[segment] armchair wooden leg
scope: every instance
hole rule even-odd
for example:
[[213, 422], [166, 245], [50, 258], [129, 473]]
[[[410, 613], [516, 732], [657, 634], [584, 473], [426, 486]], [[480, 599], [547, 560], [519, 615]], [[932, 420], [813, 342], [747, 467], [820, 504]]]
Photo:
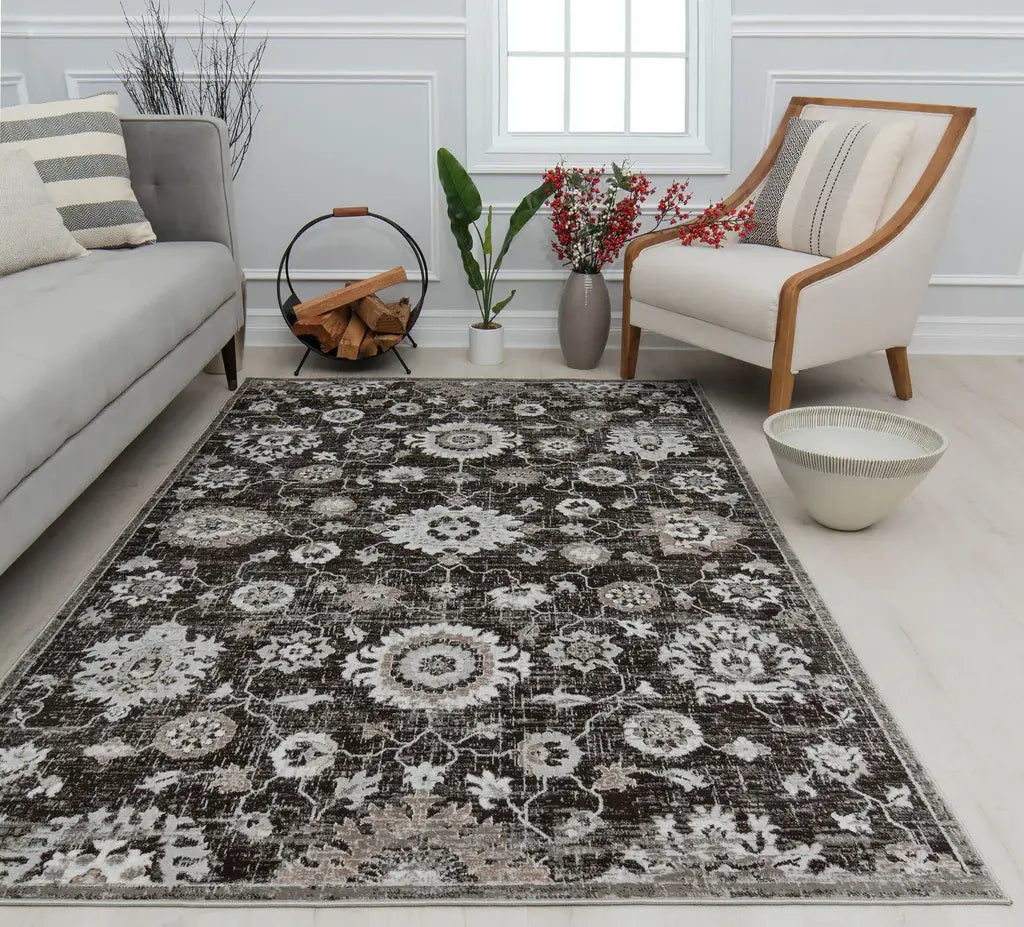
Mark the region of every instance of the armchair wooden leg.
[[228, 388], [233, 391], [237, 389], [237, 367], [236, 338], [234, 334], [221, 350], [221, 354], [226, 376]]
[[631, 379], [635, 377], [640, 339], [642, 330], [639, 326], [629, 325], [623, 331], [621, 364], [620, 373], [622, 379]]
[[893, 347], [886, 350], [886, 354], [896, 395], [902, 400], [911, 400], [913, 393], [907, 351], [907, 347]]
[[773, 369], [770, 384], [770, 394], [769, 415], [790, 409], [795, 379], [795, 375], [787, 369]]

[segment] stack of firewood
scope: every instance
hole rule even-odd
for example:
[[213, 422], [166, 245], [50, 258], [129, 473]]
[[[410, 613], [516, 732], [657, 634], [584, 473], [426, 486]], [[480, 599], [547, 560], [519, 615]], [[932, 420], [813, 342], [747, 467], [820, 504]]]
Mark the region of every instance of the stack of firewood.
[[387, 303], [374, 294], [378, 291], [407, 280], [404, 268], [396, 267], [386, 272], [298, 304], [295, 308], [296, 321], [290, 329], [296, 336], [311, 335], [318, 340], [321, 350], [326, 353], [335, 353], [337, 357], [351, 360], [373, 356], [394, 347], [404, 336], [409, 324], [411, 307], [408, 299]]

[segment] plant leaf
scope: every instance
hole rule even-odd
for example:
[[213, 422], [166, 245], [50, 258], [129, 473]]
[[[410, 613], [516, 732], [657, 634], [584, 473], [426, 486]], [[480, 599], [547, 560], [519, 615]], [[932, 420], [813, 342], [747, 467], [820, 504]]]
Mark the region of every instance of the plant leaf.
[[468, 174], [453, 155], [446, 148], [440, 148], [437, 153], [438, 174], [446, 198], [451, 229], [460, 253], [470, 287], [477, 292], [484, 290], [484, 281], [479, 264], [473, 252], [474, 244], [469, 225], [481, 216], [482, 204], [479, 192]]
[[488, 214], [486, 226], [483, 238], [483, 253], [489, 256], [492, 252], [492, 231], [493, 207], [488, 205]]
[[503, 258], [508, 251], [515, 236], [522, 230], [552, 193], [554, 189], [548, 182], [544, 182], [538, 187], [526, 195], [515, 209], [510, 218], [509, 227], [500, 250], [494, 264], [495, 269], [499, 268]]
[[509, 295], [494, 306], [491, 312], [491, 316], [492, 318], [501, 312], [503, 308], [507, 306], [512, 301], [517, 291], [513, 289]]
[[466, 249], [460, 248], [460, 252], [464, 269], [470, 286], [474, 291], [483, 291], [484, 287], [484, 279], [478, 262], [472, 251], [471, 242], [470, 243], [470, 248]]
[[457, 219], [466, 226], [480, 218], [482, 211], [482, 202], [479, 192], [472, 179], [451, 152], [442, 147], [437, 151], [437, 161], [439, 178], [447, 200], [449, 215], [453, 222]]

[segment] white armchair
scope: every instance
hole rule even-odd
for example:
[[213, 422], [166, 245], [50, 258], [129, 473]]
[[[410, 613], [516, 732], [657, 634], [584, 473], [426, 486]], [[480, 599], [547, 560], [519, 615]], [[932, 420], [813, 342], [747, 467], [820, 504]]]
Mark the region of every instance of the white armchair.
[[627, 248], [625, 260], [621, 376], [630, 380], [635, 374], [641, 332], [648, 330], [771, 369], [770, 413], [790, 408], [796, 372], [885, 348], [896, 393], [903, 400], [912, 396], [907, 350], [927, 290], [932, 266], [958, 188], [974, 131], [974, 108], [843, 99], [793, 97], [766, 152], [747, 179], [725, 202], [732, 209], [753, 197], [768, 174], [783, 142], [789, 118], [865, 120], [879, 123], [912, 120], [918, 123], [891, 187], [873, 236], [832, 258], [759, 245], [730, 242], [718, 250], [704, 245], [680, 246], [677, 229], [663, 229], [637, 238]]

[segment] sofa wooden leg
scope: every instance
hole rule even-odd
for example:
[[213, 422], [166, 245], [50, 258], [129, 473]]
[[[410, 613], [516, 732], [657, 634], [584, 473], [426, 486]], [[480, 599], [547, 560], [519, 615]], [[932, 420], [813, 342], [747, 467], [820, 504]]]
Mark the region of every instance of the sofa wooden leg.
[[623, 341], [620, 373], [622, 379], [631, 379], [635, 378], [639, 346], [642, 329], [638, 326], [628, 325], [623, 334]]
[[909, 363], [906, 347], [893, 347], [886, 350], [886, 354], [896, 395], [902, 400], [910, 400], [913, 394]]
[[221, 354], [228, 386], [229, 389], [233, 391], [237, 389], [237, 367], [236, 338], [234, 334], [221, 350]]
[[770, 392], [769, 415], [790, 409], [795, 379], [795, 375], [788, 370], [774, 370], [771, 377], [770, 386]]

